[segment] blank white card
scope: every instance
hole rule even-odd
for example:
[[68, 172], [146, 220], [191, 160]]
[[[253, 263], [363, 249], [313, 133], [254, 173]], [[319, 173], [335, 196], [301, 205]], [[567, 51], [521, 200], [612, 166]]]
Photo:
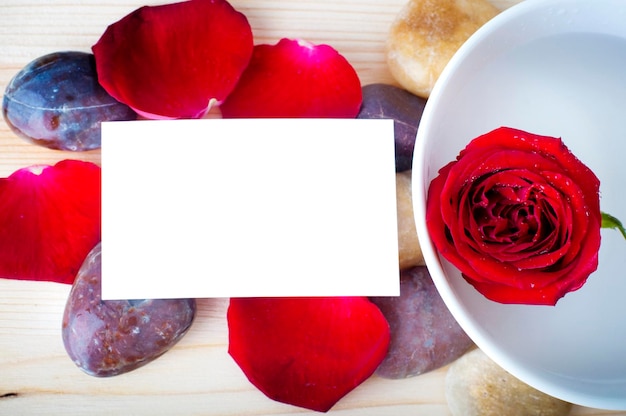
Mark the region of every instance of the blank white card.
[[299, 296], [395, 296], [399, 294], [399, 277], [393, 120], [321, 119], [206, 119], [202, 120], [149, 120], [102, 123], [102, 298], [110, 299]]

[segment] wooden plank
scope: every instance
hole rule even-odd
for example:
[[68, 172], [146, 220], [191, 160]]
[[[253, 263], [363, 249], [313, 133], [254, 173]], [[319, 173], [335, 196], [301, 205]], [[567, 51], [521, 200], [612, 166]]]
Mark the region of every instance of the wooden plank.
[[[187, 336], [164, 356], [147, 366], [125, 375], [103, 379], [87, 376], [75, 367], [65, 352], [61, 339], [61, 316], [70, 287], [54, 283], [24, 282], [0, 279], [0, 415], [108, 415], [113, 414], [190, 415], [299, 415], [311, 412], [269, 400], [252, 386], [227, 354], [226, 299], [200, 299], [197, 319]], [[253, 28], [256, 43], [273, 43], [282, 37], [301, 38], [316, 43], [329, 43], [345, 55], [356, 68], [364, 84], [375, 82], [393, 82], [385, 64], [384, 47], [388, 26], [406, 0], [307, 0], [298, 2], [285, 0], [232, 0], [232, 4], [247, 15]], [[14, 74], [30, 61], [46, 53], [63, 50], [88, 51], [108, 25], [144, 3], [136, 0], [68, 0], [61, 2], [38, 0], [4, 0], [0, 5], [0, 88], [2, 92]], [[329, 413], [340, 415], [379, 415], [383, 414], [449, 416], [444, 394], [446, 367], [427, 374], [404, 380], [386, 380], [373, 377], [343, 399]], [[79, 158], [99, 163], [99, 151], [78, 154], [54, 151], [32, 145], [16, 137], [2, 119], [0, 123], [0, 175], [5, 176], [19, 168], [36, 163], [50, 163], [67, 158]], [[626, 414], [576, 407], [571, 414], [592, 416]], [[502, 10], [514, 4], [519, 0], [492, 0]]]

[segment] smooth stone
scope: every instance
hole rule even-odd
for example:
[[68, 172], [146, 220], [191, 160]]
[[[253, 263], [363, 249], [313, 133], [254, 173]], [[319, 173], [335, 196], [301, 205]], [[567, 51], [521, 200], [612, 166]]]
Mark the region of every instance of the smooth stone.
[[468, 351], [474, 344], [456, 321], [441, 298], [425, 265], [401, 271], [400, 297], [374, 297], [370, 300], [377, 305], [389, 323], [391, 339], [388, 353], [376, 371], [377, 375], [386, 378], [397, 379], [415, 376], [434, 370], [450, 363]]
[[362, 104], [357, 119], [394, 119], [394, 134], [396, 169], [397, 172], [411, 170], [417, 131], [426, 103], [426, 99], [418, 97], [407, 91], [394, 85], [379, 83], [362, 86]]
[[454, 416], [564, 416], [569, 414], [572, 408], [572, 404], [555, 398], [537, 390], [516, 378], [496, 364], [481, 349], [475, 349], [454, 362], [447, 371], [445, 391], [449, 408]]
[[412, 181], [411, 176], [412, 170], [396, 173], [396, 200], [398, 231], [398, 253], [400, 270], [404, 270], [416, 266], [424, 266], [425, 263], [420, 244], [418, 239], [414, 217], [412, 193], [411, 185]]
[[88, 255], [77, 275], [68, 298], [63, 316], [62, 337], [66, 351], [75, 364], [89, 375], [100, 377], [113, 376], [134, 370], [154, 360], [166, 352], [184, 336], [192, 324], [196, 310], [195, 299], [125, 300], [105, 301], [101, 300], [101, 244], [98, 244]]
[[40, 57], [29, 63], [15, 75], [6, 88], [2, 103], [3, 116], [11, 129], [19, 136], [33, 143], [49, 148], [70, 151], [86, 151], [101, 148], [101, 125], [102, 121], [135, 120], [138, 116], [131, 108], [109, 95], [99, 83], [93, 54], [76, 51], [53, 52]]

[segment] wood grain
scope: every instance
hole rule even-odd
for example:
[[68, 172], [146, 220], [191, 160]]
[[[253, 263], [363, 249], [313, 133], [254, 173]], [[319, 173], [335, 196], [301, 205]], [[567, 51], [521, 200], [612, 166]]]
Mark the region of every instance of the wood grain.
[[[252, 386], [227, 354], [226, 299], [199, 299], [199, 313], [188, 335], [168, 353], [150, 365], [125, 375], [106, 379], [93, 378], [84, 374], [70, 361], [63, 347], [60, 334], [61, 316], [70, 287], [54, 283], [24, 282], [0, 279], [0, 415], [102, 415], [119, 414], [142, 415], [298, 415], [312, 412], [269, 400]], [[374, 82], [394, 82], [385, 65], [384, 46], [388, 26], [406, 0], [306, 0], [297, 2], [285, 0], [232, 0], [232, 4], [247, 15], [254, 31], [256, 43], [273, 43], [282, 37], [303, 38], [315, 43], [329, 43], [346, 56], [358, 71], [363, 84]], [[30, 61], [46, 53], [64, 50], [88, 51], [108, 25], [144, 3], [140, 1], [112, 0], [3, 0], [0, 4], [0, 88], [3, 92], [10, 78]], [[450, 415], [444, 397], [445, 367], [437, 371], [409, 379], [392, 381], [373, 377], [343, 399], [328, 413], [339, 415]], [[18, 168], [37, 163], [49, 163], [68, 158], [78, 158], [99, 163], [100, 151], [77, 154], [53, 151], [32, 145], [16, 137], [2, 120], [0, 124], [0, 176], [6, 176]], [[571, 415], [626, 415], [622, 413], [575, 407]], [[519, 0], [492, 0], [502, 10], [514, 4]]]

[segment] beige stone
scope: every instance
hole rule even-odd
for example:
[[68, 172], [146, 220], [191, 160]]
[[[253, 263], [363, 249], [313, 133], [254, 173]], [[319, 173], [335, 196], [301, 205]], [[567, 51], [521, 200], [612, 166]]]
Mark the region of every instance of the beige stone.
[[428, 98], [436, 81], [447, 63], [463, 43], [482, 25], [498, 14], [499, 10], [486, 0], [410, 0], [395, 18], [389, 33], [387, 45], [387, 60], [390, 71], [397, 82], [407, 90], [421, 97]]
[[479, 349], [474, 349], [453, 363], [448, 370], [446, 377], [446, 397], [450, 410], [454, 416], [566, 416], [571, 412], [572, 404], [563, 401], [550, 396], [535, 389], [516, 378], [496, 364]]
[[411, 170], [402, 172], [396, 174], [397, 215], [398, 219], [398, 235], [399, 265], [401, 270], [425, 264], [420, 245], [418, 240], [413, 210], [411, 184]]

